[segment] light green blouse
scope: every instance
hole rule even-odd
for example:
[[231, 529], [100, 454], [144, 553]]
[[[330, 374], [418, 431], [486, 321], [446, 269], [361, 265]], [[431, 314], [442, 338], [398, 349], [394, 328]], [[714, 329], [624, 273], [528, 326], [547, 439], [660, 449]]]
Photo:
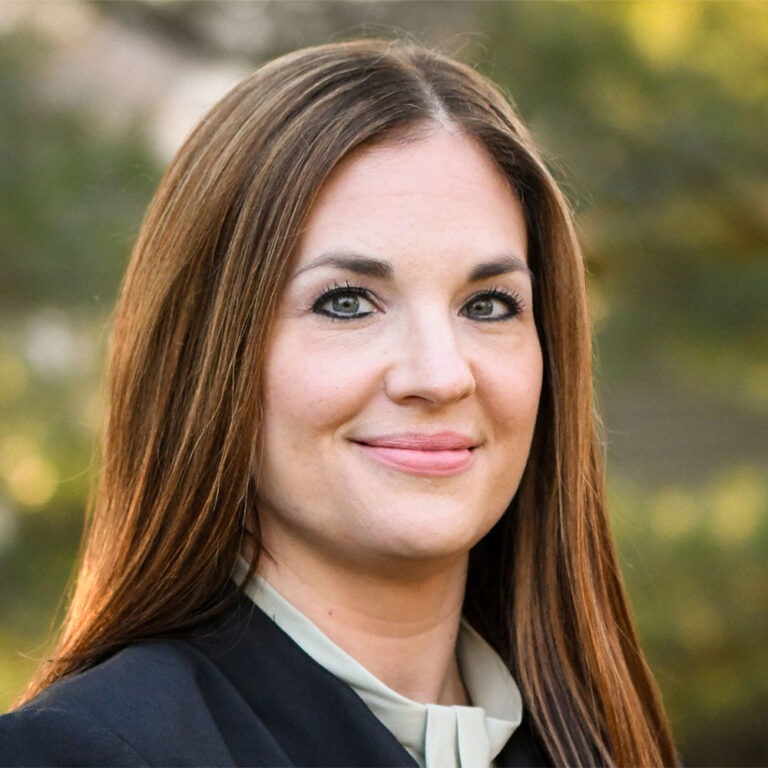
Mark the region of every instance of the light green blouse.
[[[521, 722], [522, 704], [518, 687], [501, 659], [466, 621], [462, 620], [457, 641], [457, 657], [463, 680], [474, 706], [450, 706], [418, 703], [399, 694], [384, 684], [331, 640], [314, 624], [284, 598], [260, 576], [249, 580], [244, 592], [313, 659], [350, 686], [423, 768], [488, 768]], [[238, 584], [247, 577], [247, 566], [240, 560], [234, 575]]]

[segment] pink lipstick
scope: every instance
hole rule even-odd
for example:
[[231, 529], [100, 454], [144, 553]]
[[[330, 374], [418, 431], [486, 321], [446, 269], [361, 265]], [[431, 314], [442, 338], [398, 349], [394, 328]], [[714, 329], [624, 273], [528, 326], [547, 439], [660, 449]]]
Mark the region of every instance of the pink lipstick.
[[442, 477], [461, 473], [470, 467], [474, 460], [473, 449], [477, 444], [466, 436], [452, 432], [443, 432], [433, 434], [407, 433], [366, 438], [354, 441], [372, 459], [383, 465], [409, 474], [428, 477]]

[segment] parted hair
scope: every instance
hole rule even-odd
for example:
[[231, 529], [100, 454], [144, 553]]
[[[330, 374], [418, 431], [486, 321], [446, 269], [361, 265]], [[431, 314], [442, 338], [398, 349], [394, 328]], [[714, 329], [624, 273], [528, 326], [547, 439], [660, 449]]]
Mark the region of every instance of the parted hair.
[[605, 509], [602, 464], [593, 402], [591, 345], [583, 264], [568, 205], [507, 97], [472, 68], [413, 44], [362, 39], [302, 50], [267, 63], [241, 82], [206, 114], [172, 161], [148, 209], [120, 294], [111, 338], [105, 433], [79, 571], [57, 647], [21, 699], [26, 701], [57, 680], [89, 667], [131, 642], [189, 630], [219, 612], [231, 591], [226, 587], [247, 530], [254, 541], [252, 568], [259, 555], [258, 491], [253, 474], [259, 445], [263, 360], [276, 306], [290, 271], [296, 244], [316, 196], [335, 167], [353, 150], [390, 141], [407, 141], [435, 123], [449, 124], [483, 145], [519, 196], [526, 220], [535, 296], [535, 318], [544, 356], [544, 379], [532, 448], [520, 487], [501, 520], [471, 552], [464, 613], [503, 658], [520, 685], [529, 719], [540, 743], [556, 765], [661, 766], [677, 762], [660, 700], [633, 629]]

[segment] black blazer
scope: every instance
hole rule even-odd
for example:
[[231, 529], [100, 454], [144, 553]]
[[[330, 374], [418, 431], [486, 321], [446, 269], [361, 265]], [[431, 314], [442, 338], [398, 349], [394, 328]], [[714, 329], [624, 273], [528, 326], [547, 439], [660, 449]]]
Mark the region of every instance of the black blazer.
[[[244, 598], [209, 629], [179, 638], [155, 640], [130, 646], [89, 670], [58, 683], [20, 709], [0, 717], [0, 766], [29, 766], [417, 766], [414, 760], [351, 688], [314, 661], [250, 601]], [[524, 721], [495, 761], [498, 766], [533, 766], [548, 765]]]

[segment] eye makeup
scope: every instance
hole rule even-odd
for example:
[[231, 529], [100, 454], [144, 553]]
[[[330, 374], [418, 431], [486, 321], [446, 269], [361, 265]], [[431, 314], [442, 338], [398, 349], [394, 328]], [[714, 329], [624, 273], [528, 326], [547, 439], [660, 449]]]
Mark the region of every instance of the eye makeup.
[[482, 322], [495, 322], [513, 319], [524, 311], [525, 305], [520, 295], [503, 287], [495, 287], [476, 292], [463, 306], [459, 313], [465, 317]]
[[327, 287], [319, 297], [313, 303], [311, 309], [313, 313], [337, 320], [349, 320], [363, 318], [375, 312], [377, 308], [374, 303], [372, 295], [366, 288], [350, 285], [348, 281], [343, 285], [335, 283]]

